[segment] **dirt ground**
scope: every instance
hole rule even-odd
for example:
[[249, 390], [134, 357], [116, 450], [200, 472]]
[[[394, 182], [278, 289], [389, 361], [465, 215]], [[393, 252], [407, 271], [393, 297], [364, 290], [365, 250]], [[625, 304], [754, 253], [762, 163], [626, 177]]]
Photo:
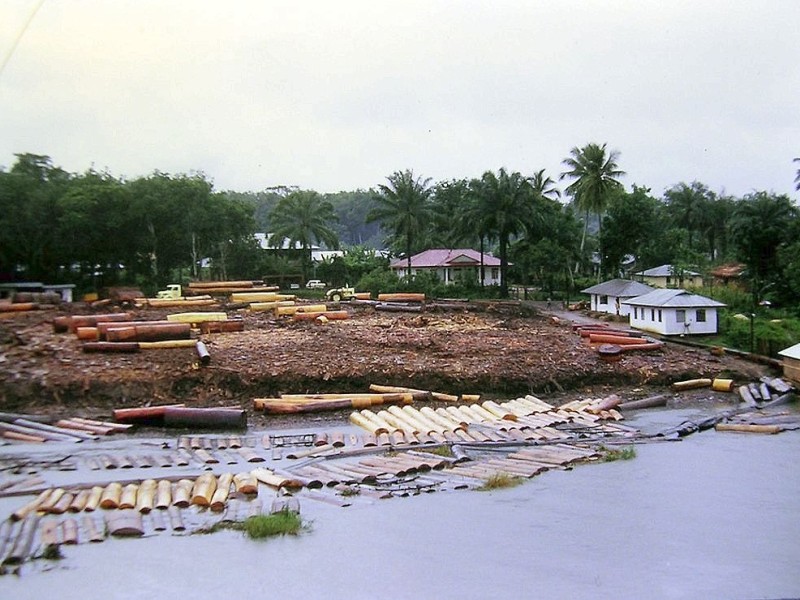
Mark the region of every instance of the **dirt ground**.
[[[496, 399], [530, 393], [552, 398], [626, 390], [626, 399], [665, 391], [671, 382], [687, 378], [724, 376], [747, 382], [767, 372], [767, 368], [729, 355], [715, 356], [705, 350], [670, 344], [658, 352], [625, 354], [620, 362], [608, 364], [572, 330], [572, 323], [565, 318], [543, 313], [532, 306], [511, 302], [473, 304], [468, 308], [412, 313], [382, 313], [369, 306], [347, 306], [350, 319], [319, 324], [241, 310], [228, 310], [229, 318], [242, 317], [246, 331], [201, 335], [212, 356], [211, 364], [201, 367], [192, 349], [147, 350], [134, 354], [86, 354], [74, 334], [54, 333], [52, 319], [61, 314], [92, 314], [92, 308], [82, 304], [18, 314], [6, 314], [0, 321], [0, 410], [31, 413], [108, 415], [111, 408], [179, 401], [195, 406], [238, 406], [250, 409], [252, 399], [285, 393], [366, 391], [371, 383], [405, 386], [457, 394], [479, 393]], [[130, 310], [135, 319], [158, 319], [175, 310]]]

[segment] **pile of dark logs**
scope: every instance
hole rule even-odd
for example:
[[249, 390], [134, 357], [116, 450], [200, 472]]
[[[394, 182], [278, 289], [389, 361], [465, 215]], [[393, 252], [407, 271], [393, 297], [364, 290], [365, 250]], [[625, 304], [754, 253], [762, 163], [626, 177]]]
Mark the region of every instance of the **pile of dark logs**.
[[609, 363], [619, 361], [624, 353], [635, 351], [650, 351], [662, 349], [666, 345], [662, 341], [646, 336], [641, 332], [636, 330], [612, 328], [606, 324], [573, 324], [573, 331], [585, 339], [588, 344], [597, 351], [602, 360]]
[[240, 331], [244, 329], [243, 320], [237, 319], [228, 321], [224, 313], [212, 313], [216, 319], [210, 320], [201, 313], [183, 313], [169, 316], [167, 320], [148, 321], [134, 320], [129, 313], [109, 313], [105, 314], [59, 316], [52, 321], [55, 333], [70, 332], [83, 342], [82, 351], [87, 352], [135, 353], [141, 350], [162, 349], [193, 348], [197, 354], [199, 363], [204, 365], [210, 363], [211, 357], [204, 341], [192, 339], [192, 332], [195, 328], [202, 333]]
[[387, 312], [422, 312], [425, 304], [425, 293], [385, 293], [378, 295], [378, 301], [374, 305], [375, 310]]

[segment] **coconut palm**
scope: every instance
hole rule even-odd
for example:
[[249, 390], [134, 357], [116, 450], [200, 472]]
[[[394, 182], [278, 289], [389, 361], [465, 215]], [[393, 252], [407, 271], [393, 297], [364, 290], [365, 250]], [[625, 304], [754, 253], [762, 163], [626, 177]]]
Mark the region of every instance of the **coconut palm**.
[[621, 188], [621, 183], [616, 179], [626, 173], [618, 168], [617, 160], [619, 156], [619, 151], [606, 151], [606, 144], [589, 143], [582, 148], [574, 147], [570, 152], [570, 156], [561, 162], [570, 169], [560, 174], [560, 179], [570, 177], [574, 181], [566, 188], [566, 192], [572, 197], [577, 208], [585, 212], [584, 230], [581, 242], [581, 253], [583, 252], [590, 213], [594, 213], [600, 218], [614, 192]]
[[[303, 250], [304, 257], [309, 257], [312, 244], [324, 243], [327, 247], [335, 249], [339, 247], [339, 240], [331, 226], [337, 219], [331, 204], [323, 199], [316, 191], [295, 191], [280, 200], [270, 214], [270, 222], [272, 226], [272, 236], [269, 243], [274, 247], [281, 247], [284, 241], [288, 241], [290, 248], [299, 245]], [[307, 264], [304, 259], [302, 267], [305, 278]]]
[[[800, 190], [800, 168], [798, 168], [794, 181], [796, 185], [796, 190]], [[797, 162], [800, 163], [800, 158], [795, 158], [794, 157], [793, 162]]]
[[415, 239], [422, 234], [428, 225], [431, 214], [430, 201], [433, 190], [430, 186], [431, 178], [415, 177], [412, 170], [396, 171], [387, 178], [388, 184], [378, 185], [379, 193], [374, 197], [378, 205], [367, 215], [367, 222], [379, 221], [384, 227], [391, 231], [395, 237], [403, 246], [407, 260], [407, 276], [411, 278], [411, 260]]
[[555, 186], [555, 181], [550, 177], [545, 175], [545, 170], [543, 169], [535, 173], [529, 180], [534, 191], [543, 198], [554, 200], [561, 197], [561, 193]]

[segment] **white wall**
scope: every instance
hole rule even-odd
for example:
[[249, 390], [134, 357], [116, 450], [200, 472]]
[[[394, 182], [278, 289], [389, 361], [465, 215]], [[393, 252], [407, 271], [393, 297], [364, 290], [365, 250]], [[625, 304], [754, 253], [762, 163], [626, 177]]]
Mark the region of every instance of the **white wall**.
[[[630, 325], [635, 328], [667, 335], [692, 335], [717, 333], [718, 321], [716, 308], [707, 308], [703, 309], [691, 308], [680, 309], [670, 308], [642, 307], [632, 307], [630, 314]], [[705, 321], [698, 320], [701, 311], [705, 311]], [[679, 321], [679, 309], [684, 311], [683, 321]]]
[[[591, 307], [594, 312], [602, 312], [613, 315], [627, 316], [631, 311], [631, 307], [621, 303], [622, 301], [628, 299], [614, 296], [606, 296], [595, 294], [591, 294]], [[606, 299], [605, 303], [601, 303], [601, 299]], [[617, 307], [617, 301], [620, 302], [619, 307]]]

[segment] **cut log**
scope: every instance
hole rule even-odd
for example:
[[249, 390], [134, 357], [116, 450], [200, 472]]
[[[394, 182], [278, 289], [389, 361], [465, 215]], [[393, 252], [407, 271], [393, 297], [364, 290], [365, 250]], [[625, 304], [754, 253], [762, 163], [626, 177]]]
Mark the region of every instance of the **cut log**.
[[76, 335], [79, 340], [84, 341], [95, 341], [99, 340], [99, 333], [97, 327], [77, 327], [76, 330]]
[[720, 423], [715, 426], [715, 430], [720, 431], [740, 432], [749, 433], [776, 434], [784, 430], [782, 427], [778, 425], [737, 424], [730, 423]]
[[191, 339], [183, 339], [179, 340], [167, 340], [148, 342], [138, 342], [140, 350], [158, 350], [171, 349], [194, 348], [198, 342]]
[[671, 386], [673, 391], [683, 391], [693, 389], [697, 389], [712, 386], [712, 379], [700, 378], [698, 379], [694, 379], [675, 382]]
[[209, 352], [205, 343], [201, 341], [197, 341], [195, 345], [195, 349], [198, 356], [199, 363], [202, 365], [206, 365], [210, 364], [211, 360], [211, 356]]
[[136, 537], [144, 535], [144, 528], [141, 512], [131, 509], [110, 512], [105, 514], [106, 527], [110, 535], [117, 537]]
[[643, 338], [615, 335], [603, 333], [590, 333], [588, 339], [590, 344], [610, 344], [619, 346], [634, 345], [639, 345], [649, 343]]
[[378, 295], [378, 301], [383, 302], [425, 302], [425, 293], [385, 293]]
[[222, 512], [228, 499], [233, 476], [231, 473], [224, 473], [219, 478], [216, 490], [215, 490], [210, 503], [210, 507], [213, 512]]
[[715, 378], [712, 383], [712, 389], [716, 391], [732, 393], [734, 389], [734, 380], [730, 379]]
[[88, 353], [134, 353], [140, 350], [138, 342], [109, 342], [99, 341], [97, 342], [87, 342], [82, 345], [82, 351]]
[[748, 385], [741, 385], [738, 389], [738, 393], [742, 401], [748, 406], [755, 407], [756, 403], [755, 399], [752, 395], [751, 391]]
[[247, 427], [247, 415], [245, 410], [239, 409], [217, 408], [195, 408], [167, 407], [164, 413], [164, 425], [170, 427], [205, 428], [216, 428], [221, 429], [234, 428], [243, 429]]
[[213, 473], [204, 473], [195, 480], [191, 493], [191, 503], [200, 506], [209, 506], [213, 496], [217, 488], [217, 479]]
[[617, 408], [621, 410], [634, 410], [664, 406], [667, 404], [668, 397], [665, 395], [655, 395], [643, 399], [630, 401], [619, 404]]
[[118, 482], [112, 482], [105, 487], [102, 492], [99, 504], [100, 508], [109, 509], [116, 509], [119, 505], [122, 493], [122, 485]]
[[109, 328], [106, 332], [106, 339], [110, 342], [152, 342], [164, 340], [168, 340], [189, 339], [191, 335], [191, 325], [188, 323], [169, 323], [165, 324], [149, 324], [115, 327]]
[[163, 420], [165, 413], [168, 408], [180, 408], [185, 407], [185, 404], [173, 404], [169, 405], [165, 405], [135, 408], [113, 409], [113, 417], [115, 421], [128, 422], [143, 422], [157, 420]]
[[188, 323], [193, 325], [205, 322], [215, 322], [226, 321], [228, 317], [225, 312], [181, 312], [167, 315], [167, 321], [172, 322]]

